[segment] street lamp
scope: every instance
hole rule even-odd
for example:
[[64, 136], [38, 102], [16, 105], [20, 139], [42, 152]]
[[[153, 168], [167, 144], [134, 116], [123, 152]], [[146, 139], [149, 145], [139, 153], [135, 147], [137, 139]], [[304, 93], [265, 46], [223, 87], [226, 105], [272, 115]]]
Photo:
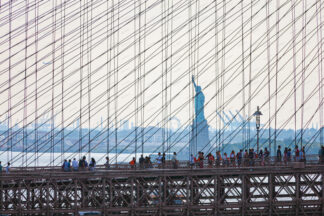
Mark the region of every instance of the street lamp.
[[256, 116], [256, 122], [257, 138], [257, 153], [259, 153], [259, 140], [260, 124], [260, 117], [262, 114], [260, 110], [259, 111], [259, 106], [257, 106], [257, 111], [252, 115]]

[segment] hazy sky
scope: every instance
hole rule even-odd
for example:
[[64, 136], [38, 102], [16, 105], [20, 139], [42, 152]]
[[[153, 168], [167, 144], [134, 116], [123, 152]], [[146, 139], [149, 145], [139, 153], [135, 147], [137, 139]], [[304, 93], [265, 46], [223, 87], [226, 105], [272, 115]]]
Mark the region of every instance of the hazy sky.
[[[153, 125], [174, 115], [185, 125], [192, 120], [194, 107], [192, 99], [194, 91], [190, 82], [193, 74], [205, 95], [205, 115], [211, 127], [219, 127], [220, 120], [216, 115], [216, 111], [240, 111], [241, 115], [251, 115], [259, 105], [263, 114], [262, 121], [266, 125], [270, 117], [272, 128], [275, 123], [275, 114], [277, 110], [277, 128], [294, 128], [295, 122], [294, 114], [296, 105], [296, 122], [297, 128], [319, 124], [319, 109], [319, 102], [323, 99], [319, 93], [319, 86], [323, 87], [323, 72], [321, 71], [322, 49], [323, 28], [317, 30], [324, 18], [323, 9], [319, 10], [324, 4], [319, 1], [266, 1], [262, 0], [248, 1], [228, 0], [224, 6], [223, 1], [190, 1], [186, 0], [172, 1], [139, 0], [133, 1], [123, 0], [65, 1], [61, 0], [31, 1], [12, 1], [11, 8], [8, 1], [2, 1], [0, 16], [0, 120], [4, 121], [11, 112], [12, 125], [17, 122], [22, 126], [25, 117], [25, 124], [34, 122], [36, 117], [43, 119], [55, 114], [55, 126], [60, 127], [63, 119], [65, 127], [72, 124], [82, 115], [82, 127], [94, 127], [103, 119], [106, 126], [108, 114], [111, 126], [112, 121], [128, 120], [144, 126]], [[11, 93], [11, 100], [7, 99]]]

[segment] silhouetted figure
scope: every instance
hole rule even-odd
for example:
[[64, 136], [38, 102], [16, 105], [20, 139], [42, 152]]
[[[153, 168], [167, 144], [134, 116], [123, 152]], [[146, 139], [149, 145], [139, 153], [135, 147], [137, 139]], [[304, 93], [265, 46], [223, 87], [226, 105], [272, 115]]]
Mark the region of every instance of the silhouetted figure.
[[93, 158], [91, 158], [91, 161], [89, 165], [89, 170], [91, 171], [95, 171], [96, 163], [95, 159]]
[[145, 168], [144, 167], [145, 160], [143, 156], [143, 153], [139, 159], [139, 164], [141, 169]]
[[166, 160], [166, 155], [167, 154], [163, 153], [161, 161], [162, 163], [162, 168], [165, 168]]
[[109, 157], [106, 157], [106, 161], [105, 164], [104, 164], [106, 169], [109, 169], [110, 168]]
[[282, 156], [281, 151], [281, 146], [279, 145], [278, 147], [276, 157], [278, 158], [276, 158], [278, 163], [282, 162], [281, 161]]
[[176, 156], [177, 155], [175, 151], [173, 154], [172, 160], [173, 168], [176, 169], [177, 169], [178, 165], [178, 161], [176, 157]]
[[87, 169], [88, 165], [87, 160], [86, 162], [86, 158], [84, 155], [83, 158], [80, 160], [79, 165], [80, 170], [84, 170], [83, 171]]

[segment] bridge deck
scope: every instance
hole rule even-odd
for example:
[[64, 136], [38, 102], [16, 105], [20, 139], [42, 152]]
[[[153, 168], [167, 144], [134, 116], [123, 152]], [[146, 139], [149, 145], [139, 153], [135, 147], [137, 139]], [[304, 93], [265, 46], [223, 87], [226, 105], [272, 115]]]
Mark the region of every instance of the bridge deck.
[[95, 172], [18, 172], [0, 175], [0, 213], [7, 214], [44, 214], [48, 215], [59, 214], [72, 214], [77, 215], [82, 211], [98, 211], [105, 215], [248, 215], [324, 215], [324, 165], [308, 165], [304, 168], [295, 169], [285, 166], [234, 168], [175, 169], [116, 170], [99, 170]]

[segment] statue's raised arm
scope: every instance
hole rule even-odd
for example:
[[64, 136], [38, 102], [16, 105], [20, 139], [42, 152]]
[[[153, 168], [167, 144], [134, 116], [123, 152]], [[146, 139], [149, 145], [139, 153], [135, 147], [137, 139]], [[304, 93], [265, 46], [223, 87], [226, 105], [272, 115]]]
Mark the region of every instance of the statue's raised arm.
[[196, 90], [197, 86], [194, 79], [194, 76], [192, 76], [192, 81]]

